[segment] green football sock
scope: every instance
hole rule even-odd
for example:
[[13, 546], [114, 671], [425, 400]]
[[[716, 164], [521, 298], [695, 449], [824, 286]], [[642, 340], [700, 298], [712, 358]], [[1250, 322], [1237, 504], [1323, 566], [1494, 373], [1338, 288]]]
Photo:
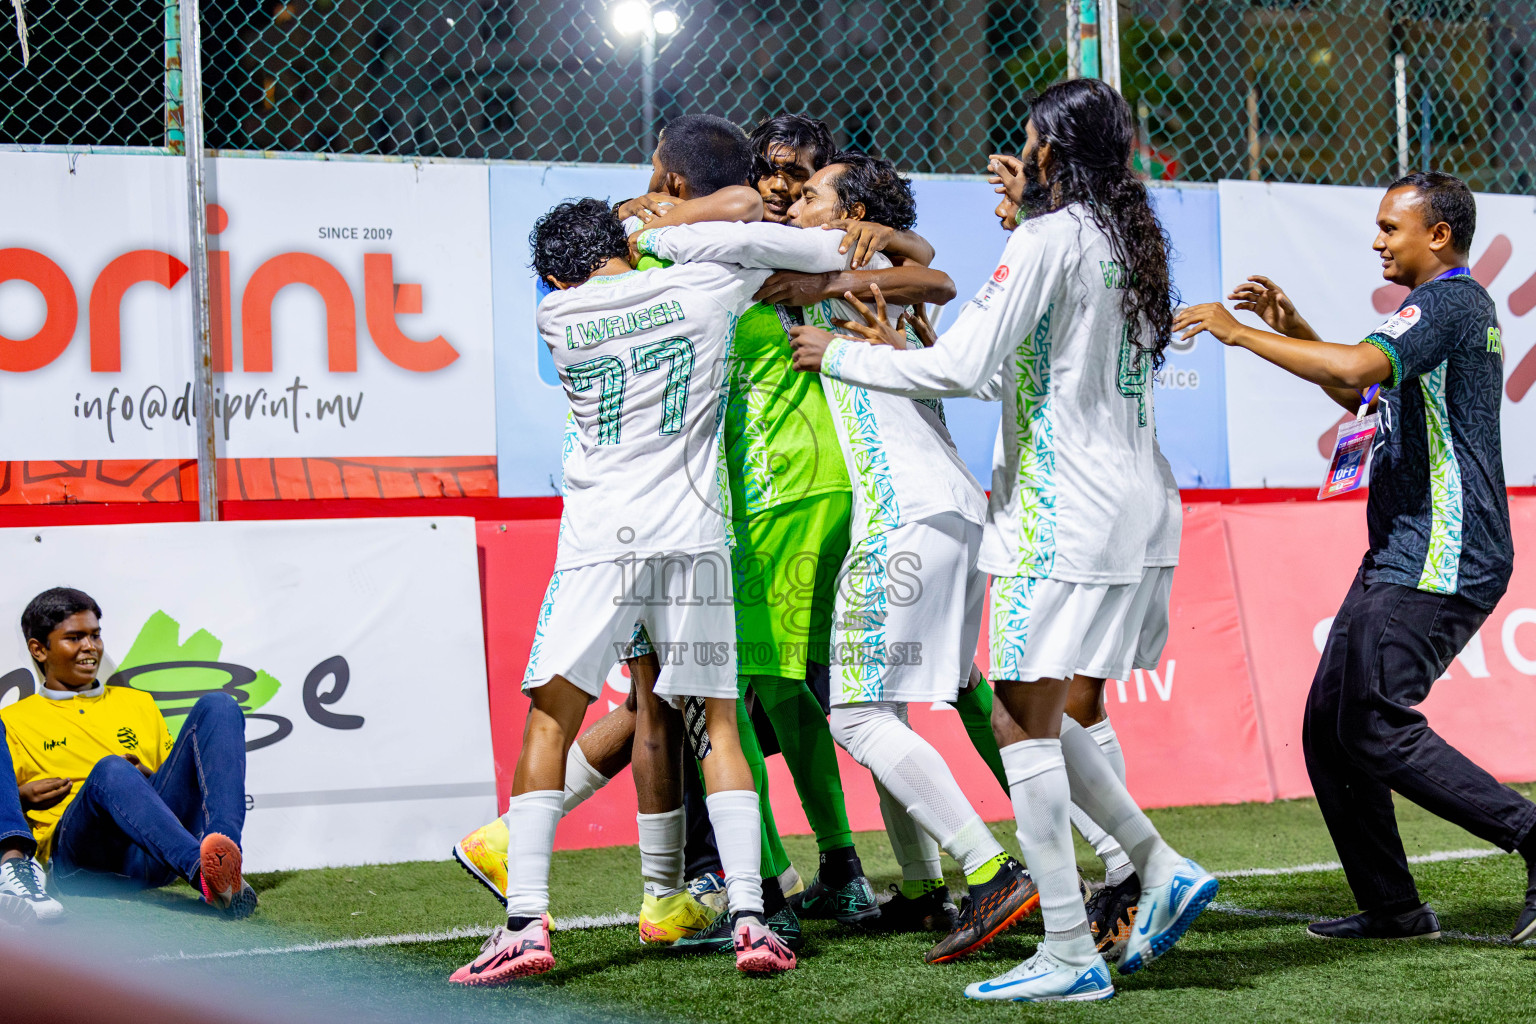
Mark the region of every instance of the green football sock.
[[1005, 853], [1000, 853], [987, 861], [974, 871], [966, 876], [968, 887], [986, 883], [994, 878], [999, 870], [1006, 862], [1009, 856]]
[[823, 853], [853, 846], [835, 747], [824, 711], [803, 680], [769, 676], [752, 676], [750, 682], [771, 723], [792, 776], [808, 821], [816, 837], [819, 851]]
[[981, 679], [975, 688], [961, 693], [953, 703], [961, 718], [962, 723], [975, 748], [992, 772], [1006, 794], [1010, 791], [1000, 752], [990, 721], [994, 702], [994, 694], [986, 679]]
[[908, 899], [915, 899], [945, 887], [946, 883], [942, 877], [935, 879], [917, 879], [903, 880], [900, 887], [901, 895]]
[[769, 796], [767, 770], [763, 753], [743, 700], [738, 699], [737, 710], [741, 749], [751, 771], [759, 798], [762, 826], [761, 875], [766, 878], [775, 878], [791, 865], [777, 830]]

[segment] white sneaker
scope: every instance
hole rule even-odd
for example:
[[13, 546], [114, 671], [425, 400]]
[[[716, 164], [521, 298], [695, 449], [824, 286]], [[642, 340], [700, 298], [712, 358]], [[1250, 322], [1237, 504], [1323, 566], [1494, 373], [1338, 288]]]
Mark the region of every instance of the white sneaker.
[[1106, 963], [1096, 952], [1091, 963], [1085, 966], [1068, 965], [1057, 959], [1042, 942], [1033, 957], [997, 978], [968, 985], [964, 994], [969, 999], [1030, 1002], [1073, 1001], [1097, 1001], [1112, 998], [1115, 992]]
[[15, 924], [55, 923], [63, 919], [65, 911], [62, 905], [47, 892], [43, 867], [34, 858], [17, 856], [0, 864], [0, 916]]
[[1121, 974], [1134, 973], [1170, 949], [1216, 896], [1220, 883], [1193, 860], [1185, 859], [1181, 867], [1162, 885], [1144, 889], [1136, 907], [1133, 926], [1117, 966]]

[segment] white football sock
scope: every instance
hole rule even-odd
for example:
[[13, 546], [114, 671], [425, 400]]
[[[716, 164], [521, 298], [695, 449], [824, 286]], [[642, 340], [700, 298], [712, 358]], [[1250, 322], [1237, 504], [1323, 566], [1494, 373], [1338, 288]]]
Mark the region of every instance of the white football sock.
[[958, 861], [967, 876], [1005, 851], [968, 802], [941, 755], [905, 723], [905, 705], [885, 701], [833, 706], [830, 723], [833, 737], [857, 762], [869, 769], [889, 793], [906, 808], [909, 815], [938, 842], [939, 846]]
[[1000, 750], [1018, 826], [1018, 837], [1031, 876], [1039, 891], [1046, 940], [1054, 954], [1065, 963], [1080, 965], [1090, 963], [1095, 951], [1078, 885], [1069, 824], [1069, 787], [1059, 739], [1031, 739], [1005, 746]]
[[1085, 727], [1087, 732], [1092, 736], [1110, 763], [1122, 785], [1126, 783], [1127, 776], [1123, 751], [1110, 719], [1106, 717], [1094, 725]]
[[592, 796], [611, 780], [594, 769], [582, 751], [578, 742], [572, 743], [566, 759], [563, 801], [563, 813], [568, 813]]
[[549, 905], [548, 880], [556, 828], [562, 815], [562, 793], [558, 790], [539, 790], [512, 797], [507, 812], [502, 816], [509, 830], [507, 909], [509, 916], [536, 917], [547, 912]]
[[876, 779], [875, 786], [880, 802], [881, 813], [893, 852], [901, 868], [903, 881], [929, 881], [942, 878], [941, 852], [937, 843], [907, 812], [905, 807]]
[[758, 795], [755, 790], [728, 790], [707, 795], [706, 800], [707, 813], [715, 834], [716, 843], [724, 875], [730, 912], [734, 914], [747, 914], [762, 917], [764, 910], [761, 879], [762, 825]]
[[[1083, 820], [1091, 823], [1091, 819], [1074, 804], [1074, 824], [1095, 849], [1106, 865], [1106, 884], [1117, 885], [1135, 872], [1130, 858], [1115, 840], [1095, 824], [1091, 826], [1103, 837], [1102, 841], [1091, 838], [1079, 823], [1079, 815]], [[1122, 785], [1126, 784], [1126, 772], [1124, 754], [1111, 721], [1108, 717], [1086, 728], [1089, 735], [1093, 737], [1110, 763]]]
[[1182, 864], [1182, 858], [1164, 842], [1148, 818], [1138, 807], [1116, 775], [1110, 763], [1099, 746], [1083, 727], [1063, 714], [1061, 741], [1072, 798], [1097, 823], [1113, 836], [1130, 857], [1145, 890], [1165, 883]]
[[656, 898], [663, 898], [681, 892], [685, 884], [684, 873], [684, 840], [685, 822], [683, 808], [653, 814], [637, 813], [637, 822], [641, 869], [645, 893]]

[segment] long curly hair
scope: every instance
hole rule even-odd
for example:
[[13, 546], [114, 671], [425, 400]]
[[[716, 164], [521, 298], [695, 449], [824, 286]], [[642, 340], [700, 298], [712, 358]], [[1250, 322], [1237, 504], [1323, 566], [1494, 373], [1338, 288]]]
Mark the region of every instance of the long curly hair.
[[[1102, 80], [1082, 78], [1058, 83], [1045, 90], [1033, 103], [1030, 114], [1041, 146], [1051, 144], [1051, 158], [1041, 195], [1026, 197], [1026, 208], [1037, 203], [1052, 211], [1076, 202], [1083, 205], [1108, 238], [1113, 255], [1126, 274], [1121, 308], [1132, 339], [1152, 356], [1154, 368], [1160, 367], [1171, 336], [1173, 307], [1176, 301], [1169, 270], [1171, 242], [1153, 210], [1147, 186], [1130, 171], [1133, 136], [1131, 112], [1124, 98]], [[1037, 165], [1025, 169], [1030, 180], [1036, 180]]]

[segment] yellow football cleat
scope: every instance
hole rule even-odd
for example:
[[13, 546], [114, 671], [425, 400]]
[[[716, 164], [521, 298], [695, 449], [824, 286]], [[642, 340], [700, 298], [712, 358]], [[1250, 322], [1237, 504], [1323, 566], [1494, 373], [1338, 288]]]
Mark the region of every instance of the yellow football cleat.
[[453, 854], [460, 865], [500, 900], [505, 900], [509, 838], [509, 829], [502, 819], [498, 818], [463, 837], [454, 847]]
[[712, 925], [716, 915], [711, 909], [698, 901], [687, 890], [667, 897], [659, 898], [644, 894], [638, 924], [641, 942], [648, 945], [669, 945], [681, 939], [690, 937]]

